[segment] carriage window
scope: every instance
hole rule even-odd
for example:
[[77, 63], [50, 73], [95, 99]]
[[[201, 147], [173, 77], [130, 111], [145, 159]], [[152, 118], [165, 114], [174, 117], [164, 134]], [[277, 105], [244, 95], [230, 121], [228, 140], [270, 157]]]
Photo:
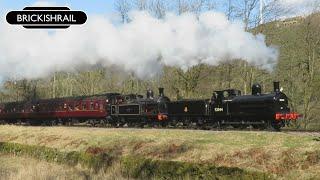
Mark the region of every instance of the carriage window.
[[63, 109], [64, 105], [59, 103], [58, 107], [58, 111], [62, 111], [64, 108]]
[[103, 105], [104, 104], [100, 103], [100, 110], [103, 110]]
[[97, 102], [96, 101], [94, 109], [98, 110], [99, 108], [99, 103]]
[[93, 110], [94, 108], [94, 103], [92, 102], [90, 102], [90, 110]]
[[82, 110], [86, 110], [87, 109], [86, 104], [86, 103], [85, 101], [82, 105]]
[[68, 110], [71, 111], [72, 111], [74, 107], [73, 108], [73, 104], [69, 103], [71, 104], [68, 104]]
[[81, 107], [81, 103], [79, 102], [77, 102], [75, 106], [75, 110], [78, 111], [79, 111]]

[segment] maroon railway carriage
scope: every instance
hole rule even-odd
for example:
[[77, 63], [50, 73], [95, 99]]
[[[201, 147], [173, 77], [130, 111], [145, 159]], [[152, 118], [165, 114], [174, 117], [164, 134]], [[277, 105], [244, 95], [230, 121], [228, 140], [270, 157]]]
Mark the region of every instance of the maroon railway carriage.
[[90, 96], [72, 97], [50, 99], [46, 99], [29, 101], [17, 102], [13, 102], [0, 104], [0, 120], [6, 123], [10, 123], [25, 122], [32, 124], [44, 124], [53, 125], [59, 123], [65, 124], [69, 124], [77, 122], [81, 122], [90, 121], [91, 123], [95, 123], [106, 120], [110, 114], [111, 103], [114, 103], [120, 94], [116, 93], [108, 93], [106, 94]]

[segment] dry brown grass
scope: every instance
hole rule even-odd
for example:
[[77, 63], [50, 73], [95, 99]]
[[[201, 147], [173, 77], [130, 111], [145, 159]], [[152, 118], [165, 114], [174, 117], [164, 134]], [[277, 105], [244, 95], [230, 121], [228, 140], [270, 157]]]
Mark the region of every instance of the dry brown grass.
[[45, 162], [45, 161], [36, 160], [32, 158], [22, 157], [18, 157], [7, 155], [0, 154], [0, 179], [11, 180], [85, 180], [89, 179], [96, 180], [104, 179], [109, 180], [115, 180], [128, 179], [121, 176], [121, 172], [119, 170], [119, 164], [115, 164], [111, 167], [105, 171], [96, 172], [85, 169], [81, 167], [74, 167], [58, 164]]
[[218, 166], [237, 167], [252, 170], [272, 173], [276, 175], [280, 178], [306, 179], [320, 177], [320, 142], [315, 140], [320, 134], [305, 134], [274, 132], [212, 131], [186, 130], [150, 129], [119, 129], [68, 127], [29, 127], [4, 125], [0, 127], [0, 141], [11, 142], [33, 145], [42, 145], [60, 149], [64, 151], [86, 151], [92, 153], [102, 151], [118, 155], [141, 155], [147, 157], [158, 159], [193, 162], [204, 162], [211, 163]]

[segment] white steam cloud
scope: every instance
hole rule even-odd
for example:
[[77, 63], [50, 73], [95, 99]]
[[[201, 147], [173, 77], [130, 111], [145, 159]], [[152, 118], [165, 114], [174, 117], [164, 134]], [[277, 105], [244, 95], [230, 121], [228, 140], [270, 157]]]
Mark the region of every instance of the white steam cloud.
[[151, 77], [160, 71], [163, 65], [179, 66], [184, 69], [200, 63], [214, 65], [225, 59], [243, 59], [249, 62], [264, 65], [276, 61], [278, 54], [275, 48], [266, 46], [263, 35], [254, 35], [245, 31], [241, 23], [235, 22], [229, 22], [223, 14], [214, 12], [206, 12], [197, 17], [191, 14], [185, 14], [180, 16], [169, 14], [165, 19], [161, 20], [154, 18], [146, 12], [130, 12], [131, 22], [123, 25], [115, 25], [105, 17], [99, 16], [88, 16], [88, 20], [84, 26], [73, 26], [65, 30], [48, 31], [44, 30], [25, 29], [19, 26], [13, 26], [6, 23], [0, 24], [0, 76], [5, 77], [13, 76], [27, 78], [38, 78], [59, 70], [72, 71], [76, 66], [102, 64], [103, 66], [116, 65], [123, 67], [126, 71], [132, 71], [141, 78]]

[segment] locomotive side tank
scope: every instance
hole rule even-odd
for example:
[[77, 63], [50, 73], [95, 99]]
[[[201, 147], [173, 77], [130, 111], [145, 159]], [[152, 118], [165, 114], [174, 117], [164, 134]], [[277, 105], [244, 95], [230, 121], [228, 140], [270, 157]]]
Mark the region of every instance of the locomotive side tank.
[[159, 87], [159, 96], [154, 98], [152, 90], [147, 90], [146, 98], [145, 96], [132, 94], [119, 96], [119, 97], [116, 103], [112, 105], [111, 118], [111, 123], [117, 126], [122, 126], [126, 125], [131, 126], [139, 126], [143, 127], [145, 125], [149, 125], [166, 123], [167, 117], [167, 103], [171, 100], [164, 95], [164, 89]]
[[206, 122], [209, 118], [209, 100], [207, 99], [186, 99], [182, 100], [174, 101], [168, 103], [168, 114], [170, 119], [170, 123], [175, 126], [177, 125], [180, 126], [200, 126], [206, 123]]
[[288, 99], [286, 95], [280, 91], [279, 86], [279, 82], [274, 82], [274, 91], [268, 94], [262, 94], [261, 92], [262, 90], [260, 84], [254, 84], [252, 87], [252, 95], [233, 96], [229, 96], [217, 97], [222, 98], [220, 108], [215, 107], [214, 110], [219, 110], [222, 112], [215, 112], [219, 120], [220, 118], [222, 124], [229, 124], [235, 127], [245, 127], [251, 125], [257, 128], [272, 128], [277, 130], [284, 126], [286, 121], [298, 119], [298, 114], [290, 112], [290, 108], [288, 106]]

